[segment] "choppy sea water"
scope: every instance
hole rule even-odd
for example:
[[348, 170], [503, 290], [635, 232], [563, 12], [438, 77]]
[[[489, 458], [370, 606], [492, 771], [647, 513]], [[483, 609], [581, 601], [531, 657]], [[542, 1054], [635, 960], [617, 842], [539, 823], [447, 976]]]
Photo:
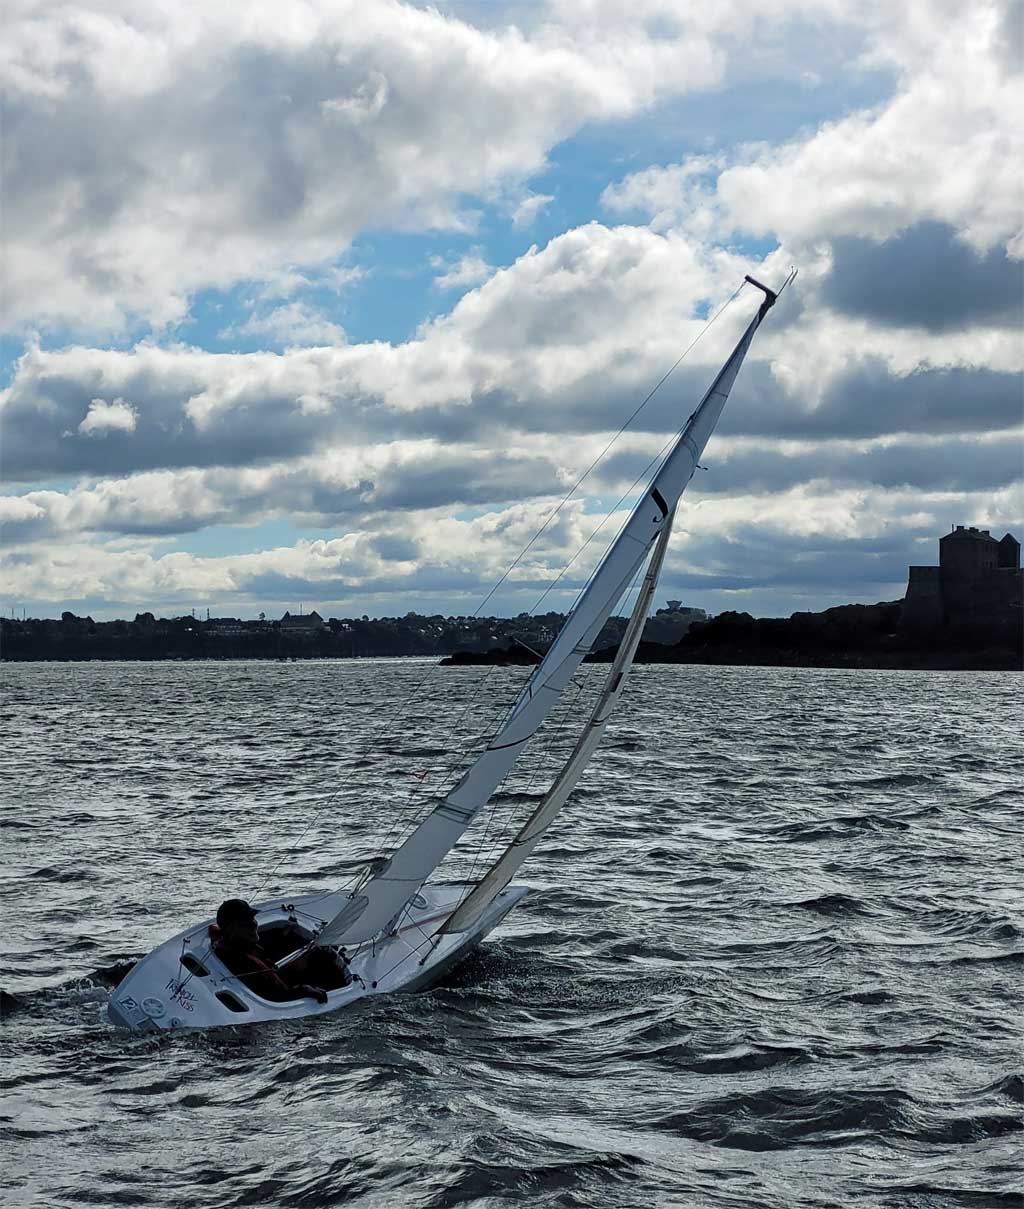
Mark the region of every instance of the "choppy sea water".
[[[577, 1207], [1017, 1207], [1021, 1165], [1021, 771], [1019, 677], [1003, 674], [641, 666], [585, 782], [521, 877], [534, 891], [476, 956], [432, 993], [368, 1001], [344, 1014], [291, 1024], [157, 1035], [127, 1035], [106, 1024], [101, 968], [142, 954], [232, 893], [283, 894], [333, 884], [345, 859], [374, 851], [391, 822], [425, 808], [449, 743], [486, 732], [487, 704], [507, 700], [526, 673], [517, 669], [438, 669], [393, 720], [429, 668], [415, 661], [5, 665], [3, 987], [19, 1001], [3, 1023], [5, 1203], [12, 1206]], [[498, 830], [537, 800], [544, 770], [529, 767], [487, 814]], [[472, 872], [471, 852], [451, 872]]]

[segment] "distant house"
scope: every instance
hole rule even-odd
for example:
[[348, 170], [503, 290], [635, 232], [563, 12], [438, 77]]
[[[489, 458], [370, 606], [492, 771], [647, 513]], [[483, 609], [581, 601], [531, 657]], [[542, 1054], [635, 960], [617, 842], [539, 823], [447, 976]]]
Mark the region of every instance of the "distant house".
[[285, 613], [279, 624], [281, 633], [288, 636], [303, 639], [312, 639], [322, 632], [326, 632], [329, 628], [324, 620], [315, 610], [307, 614], [295, 614]]

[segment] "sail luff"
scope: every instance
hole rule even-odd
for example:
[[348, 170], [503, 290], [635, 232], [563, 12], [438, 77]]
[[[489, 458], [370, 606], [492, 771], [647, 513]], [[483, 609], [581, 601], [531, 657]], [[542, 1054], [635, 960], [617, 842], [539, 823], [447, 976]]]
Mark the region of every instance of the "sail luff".
[[324, 904], [326, 922], [318, 937], [321, 944], [361, 943], [384, 931], [455, 844], [489, 799], [548, 715], [655, 542], [692, 475], [715, 426], [754, 335], [776, 296], [766, 289], [766, 298], [753, 318], [591, 578], [552, 645], [487, 748], [472, 763], [443, 802], [428, 815], [358, 894], [339, 892]]
[[602, 690], [585, 727], [558, 777], [512, 841], [440, 930], [441, 934], [466, 930], [505, 887], [528, 858], [574, 790], [602, 737], [606, 726], [624, 690], [629, 671], [642, 635], [670, 539], [673, 513], [662, 530], [647, 568], [635, 606]]

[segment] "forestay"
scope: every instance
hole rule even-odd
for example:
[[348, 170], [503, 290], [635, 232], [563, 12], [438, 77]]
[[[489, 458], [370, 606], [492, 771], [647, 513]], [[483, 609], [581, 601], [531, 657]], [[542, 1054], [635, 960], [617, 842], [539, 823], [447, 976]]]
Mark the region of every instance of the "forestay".
[[480, 754], [443, 801], [358, 891], [339, 892], [323, 901], [325, 924], [317, 940], [321, 944], [354, 944], [373, 938], [388, 927], [477, 816], [547, 717], [664, 529], [711, 436], [754, 335], [777, 295], [749, 278], [766, 296], [760, 307], [591, 578], [549, 650], [484, 752]]
[[663, 528], [649, 563], [632, 613], [604, 686], [590, 717], [562, 772], [506, 850], [440, 929], [440, 933], [461, 932], [470, 927], [513, 877], [535, 848], [574, 789], [601, 739], [607, 723], [623, 692], [631, 665], [643, 632], [671, 534], [674, 511]]

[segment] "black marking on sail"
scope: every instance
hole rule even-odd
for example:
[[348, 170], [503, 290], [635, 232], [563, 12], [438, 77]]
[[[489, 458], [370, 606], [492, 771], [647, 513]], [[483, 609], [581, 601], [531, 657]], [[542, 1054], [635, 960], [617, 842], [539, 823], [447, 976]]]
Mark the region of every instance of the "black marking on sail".
[[658, 506], [661, 511], [662, 515], [661, 519], [664, 520], [668, 515], [669, 509], [659, 489], [656, 487], [652, 489], [651, 495], [653, 500]]
[[504, 750], [526, 743], [536, 732], [536, 729], [523, 738], [503, 744], [491, 745], [485, 750], [488, 752], [494, 752]]
[[445, 804], [435, 809], [435, 814], [439, 815], [453, 822], [465, 824], [471, 820], [475, 812], [471, 810], [466, 810], [449, 804]]

